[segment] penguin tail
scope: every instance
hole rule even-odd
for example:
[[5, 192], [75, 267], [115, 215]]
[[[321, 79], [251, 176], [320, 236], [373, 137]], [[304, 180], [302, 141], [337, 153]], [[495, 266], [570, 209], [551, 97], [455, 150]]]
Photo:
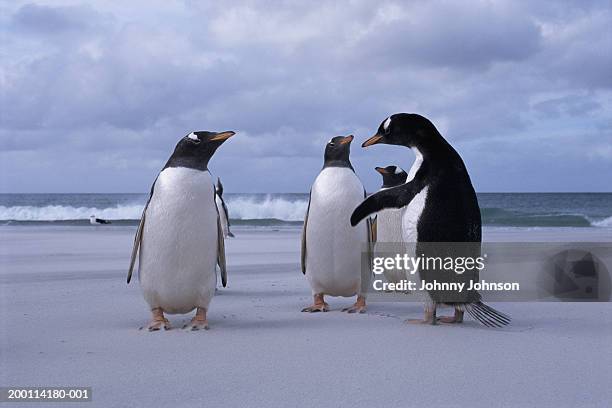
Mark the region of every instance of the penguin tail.
[[502, 327], [508, 325], [512, 321], [510, 317], [479, 301], [469, 304], [465, 304], [464, 308], [470, 315], [473, 318], [485, 326], [490, 327]]

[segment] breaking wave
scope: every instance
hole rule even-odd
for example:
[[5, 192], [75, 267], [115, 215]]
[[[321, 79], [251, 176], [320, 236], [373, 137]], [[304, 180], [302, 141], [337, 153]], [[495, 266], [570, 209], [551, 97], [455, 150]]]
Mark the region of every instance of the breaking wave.
[[107, 208], [85, 207], [76, 207], [60, 205], [51, 205], [39, 207], [33, 206], [12, 206], [10, 207], [0, 206], [0, 220], [7, 221], [54, 221], [77, 220], [88, 220], [91, 215], [101, 218], [113, 220], [139, 220], [143, 209], [143, 205], [137, 204], [133, 205], [121, 205]]
[[[91, 215], [101, 218], [116, 221], [123, 220], [138, 221], [140, 217], [145, 203], [136, 203], [102, 208], [86, 206], [53, 205], [37, 206], [26, 205], [22, 206], [0, 206], [0, 221], [33, 222], [47, 222], [88, 220]], [[264, 197], [234, 196], [226, 199], [231, 221], [238, 225], [256, 225], [293, 224], [302, 222], [309, 202], [300, 199], [296, 200], [268, 196]]]
[[[87, 225], [91, 215], [113, 221], [113, 224], [128, 225], [136, 224], [140, 218], [147, 197], [144, 193], [130, 195], [67, 195], [59, 196], [47, 195], [5, 196], [0, 209], [0, 224], [41, 224], [45, 223]], [[228, 194], [225, 198], [232, 224], [248, 226], [270, 226], [283, 225], [294, 226], [301, 225], [308, 205], [308, 194]], [[490, 226], [521, 227], [612, 227], [612, 217], [605, 211], [598, 210], [587, 216], [584, 211], [538, 208], [529, 209], [524, 206], [520, 208], [502, 208], [490, 204], [481, 208], [483, 225]]]
[[303, 221], [308, 204], [307, 200], [289, 200], [285, 198], [267, 196], [261, 199], [245, 196], [227, 198], [227, 203], [230, 219], [242, 220], [267, 219], [273, 219], [285, 221]]

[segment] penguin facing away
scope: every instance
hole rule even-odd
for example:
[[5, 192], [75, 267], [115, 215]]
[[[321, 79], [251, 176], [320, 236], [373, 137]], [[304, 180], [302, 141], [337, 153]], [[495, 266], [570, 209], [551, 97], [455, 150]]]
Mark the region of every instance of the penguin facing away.
[[179, 140], [173, 153], [151, 187], [149, 199], [145, 206], [135, 238], [127, 280], [130, 282], [137, 255], [139, 260], [139, 280], [143, 295], [152, 312], [152, 320], [148, 327], [150, 331], [170, 328], [170, 324], [163, 314], [184, 314], [196, 309], [196, 314], [186, 328], [193, 330], [208, 329], [207, 312], [216, 287], [216, 264], [220, 267], [223, 286], [226, 286], [227, 279], [223, 233], [215, 200], [215, 189], [208, 168], [209, 161], [219, 146], [236, 133], [230, 131], [220, 132], [199, 131], [191, 133]]
[[338, 136], [331, 139], [326, 145], [323, 168], [315, 180], [312, 186], [303, 228], [301, 258], [302, 272], [306, 275], [312, 290], [314, 304], [303, 309], [302, 312], [327, 312], [330, 306], [324, 300], [324, 295], [349, 297], [358, 296], [354, 305], [342, 310], [351, 313], [366, 313], [366, 295], [362, 289], [361, 254], [365, 243], [372, 242], [370, 221], [358, 225], [353, 229], [350, 224], [350, 212], [365, 198], [365, 191], [349, 160], [350, 146], [353, 136], [346, 137]]
[[[403, 209], [389, 208], [391, 209], [384, 209], [378, 212], [376, 218], [376, 237], [375, 252], [378, 257], [378, 252], [384, 252], [389, 244], [400, 244], [403, 242], [402, 229], [402, 223]], [[403, 169], [398, 166], [391, 165], [386, 167], [376, 167], [375, 170], [382, 175], [383, 183], [379, 191], [382, 191], [405, 183], [408, 175]], [[403, 280], [407, 279], [406, 271], [399, 269], [384, 269], [384, 276], [388, 282], [398, 283]]]
[[224, 237], [234, 237], [234, 234], [231, 232], [230, 227], [229, 216], [227, 207], [225, 202], [223, 198], [223, 193], [224, 189], [222, 184], [220, 178], [217, 179], [217, 184], [215, 187], [215, 201], [219, 212], [221, 225], [223, 230]]
[[[376, 134], [363, 143], [362, 147], [378, 144], [386, 144], [406, 146], [414, 151], [416, 159], [405, 184], [377, 192], [369, 197], [355, 209], [351, 217], [351, 224], [356, 225], [362, 218], [386, 208], [403, 208], [402, 233], [405, 242], [416, 242], [416, 254], [431, 254], [432, 243], [472, 243], [467, 245], [470, 256], [480, 256], [481, 228], [481, 217], [476, 195], [466, 168], [460, 156], [428, 119], [417, 114], [400, 113], [392, 115], [381, 123]], [[464, 310], [468, 312], [474, 319], [487, 326], [497, 327], [509, 324], [510, 318], [481, 302], [480, 294], [474, 290], [463, 292], [460, 298], [448, 303], [446, 293], [427, 291], [431, 301], [426, 304], [424, 321], [435, 325], [438, 320], [447, 323], [462, 323]], [[421, 268], [418, 273], [423, 281], [430, 282], [436, 279], [440, 281], [442, 270], [425, 270]], [[454, 316], [437, 319], [436, 304], [448, 304], [456, 310]], [[478, 269], [470, 273], [458, 274], [451, 271], [448, 279], [478, 280]]]

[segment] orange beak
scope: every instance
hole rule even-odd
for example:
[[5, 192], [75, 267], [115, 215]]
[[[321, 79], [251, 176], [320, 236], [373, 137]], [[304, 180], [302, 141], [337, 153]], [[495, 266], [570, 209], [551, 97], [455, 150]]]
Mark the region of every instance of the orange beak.
[[365, 141], [362, 145], [363, 148], [379, 143], [383, 136], [376, 134]]
[[352, 141], [354, 138], [353, 134], [343, 138], [339, 143], [342, 144], [346, 144], [352, 142]]
[[383, 175], [388, 174], [388, 173], [385, 168], [379, 167], [375, 167], [375, 170], [381, 174]]
[[208, 140], [213, 141], [223, 141], [229, 138], [234, 135], [235, 135], [235, 132], [231, 131], [225, 131], [219, 133], [210, 139]]

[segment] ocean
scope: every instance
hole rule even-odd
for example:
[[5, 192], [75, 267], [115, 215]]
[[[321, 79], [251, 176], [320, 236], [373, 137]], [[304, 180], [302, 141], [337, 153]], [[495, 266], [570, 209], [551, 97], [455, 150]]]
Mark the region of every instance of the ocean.
[[[612, 193], [479, 193], [478, 197], [484, 226], [511, 227], [549, 227], [612, 228]], [[0, 194], [0, 225], [89, 225], [89, 216], [94, 215], [99, 218], [109, 219], [116, 225], [137, 225], [148, 194]], [[307, 207], [308, 194], [297, 193], [281, 194], [236, 194], [226, 193], [224, 197], [228, 206], [232, 226], [251, 227], [300, 227]]]

